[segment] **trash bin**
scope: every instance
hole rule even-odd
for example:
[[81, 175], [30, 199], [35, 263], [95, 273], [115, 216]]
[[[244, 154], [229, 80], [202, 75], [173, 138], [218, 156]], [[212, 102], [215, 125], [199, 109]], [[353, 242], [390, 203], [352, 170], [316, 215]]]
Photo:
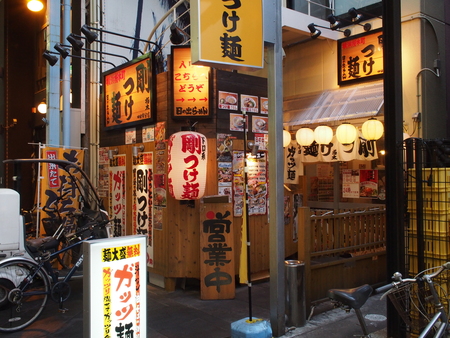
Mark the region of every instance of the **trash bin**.
[[285, 284], [286, 295], [285, 310], [287, 319], [286, 320], [286, 326], [291, 326], [300, 327], [306, 325], [305, 302], [305, 266], [303, 262], [296, 260], [285, 260]]

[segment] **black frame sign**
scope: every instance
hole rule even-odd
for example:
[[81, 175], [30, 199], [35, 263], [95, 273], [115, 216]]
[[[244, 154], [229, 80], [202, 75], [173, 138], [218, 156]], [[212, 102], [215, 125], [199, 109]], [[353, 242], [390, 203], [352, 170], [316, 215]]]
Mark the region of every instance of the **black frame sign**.
[[171, 73], [172, 77], [172, 104], [173, 102], [172, 118], [177, 119], [204, 118], [208, 118], [212, 117], [210, 102], [210, 76], [211, 72], [210, 67], [193, 65], [191, 61], [191, 50], [190, 46], [172, 46], [171, 52], [172, 56]]
[[338, 84], [340, 85], [351, 82], [352, 83], [362, 81], [371, 80], [382, 77], [384, 72], [383, 63], [383, 34], [382, 29], [378, 29], [369, 32], [338, 40]]
[[155, 97], [155, 89], [154, 58], [152, 52], [139, 57], [120, 66], [102, 73], [104, 114], [105, 120], [105, 129], [111, 129], [135, 126], [139, 124], [154, 122], [156, 110]]

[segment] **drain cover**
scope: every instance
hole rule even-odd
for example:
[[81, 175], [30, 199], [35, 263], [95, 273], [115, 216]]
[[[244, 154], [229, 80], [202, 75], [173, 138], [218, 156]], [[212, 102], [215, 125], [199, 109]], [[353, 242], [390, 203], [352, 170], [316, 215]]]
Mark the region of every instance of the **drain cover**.
[[377, 314], [368, 314], [364, 317], [368, 320], [378, 322], [385, 321], [387, 319], [386, 316]]

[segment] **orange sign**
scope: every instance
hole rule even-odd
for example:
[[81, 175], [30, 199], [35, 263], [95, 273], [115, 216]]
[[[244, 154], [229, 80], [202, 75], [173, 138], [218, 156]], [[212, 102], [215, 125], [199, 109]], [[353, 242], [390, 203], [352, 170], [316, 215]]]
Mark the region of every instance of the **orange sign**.
[[128, 126], [142, 122], [151, 122], [154, 116], [153, 71], [151, 54], [147, 54], [111, 70], [103, 74], [104, 99], [105, 117], [105, 127], [113, 127]]
[[382, 30], [376, 30], [356, 36], [338, 41], [339, 58], [338, 65], [339, 70], [338, 81], [339, 84], [357, 80], [362, 80], [376, 76], [383, 76], [383, 35]]
[[263, 0], [239, 1], [196, 0], [191, 2], [192, 48], [192, 61], [196, 64], [233, 68], [263, 68]]
[[209, 100], [209, 78], [210, 68], [208, 67], [191, 65], [191, 48], [184, 46], [173, 46], [172, 53], [173, 95], [174, 111], [173, 118], [200, 117], [210, 117]]

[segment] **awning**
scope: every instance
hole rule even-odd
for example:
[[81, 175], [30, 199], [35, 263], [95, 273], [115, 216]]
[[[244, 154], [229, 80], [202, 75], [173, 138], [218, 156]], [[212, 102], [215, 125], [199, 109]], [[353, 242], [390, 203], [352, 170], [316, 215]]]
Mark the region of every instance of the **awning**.
[[339, 121], [343, 122], [351, 119], [375, 117], [380, 111], [384, 102], [383, 81], [378, 81], [373, 83], [341, 88], [334, 90], [325, 91], [319, 94], [313, 95], [308, 95], [290, 100], [286, 100], [284, 104], [284, 126], [291, 126], [313, 124], [323, 124], [328, 122]]

